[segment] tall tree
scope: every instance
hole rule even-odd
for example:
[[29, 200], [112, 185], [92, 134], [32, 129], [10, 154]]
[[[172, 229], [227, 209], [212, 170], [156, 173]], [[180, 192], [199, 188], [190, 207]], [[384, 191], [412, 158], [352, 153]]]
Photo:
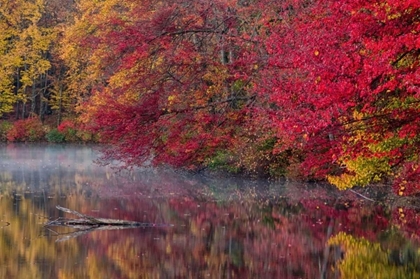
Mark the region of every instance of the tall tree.
[[0, 72], [0, 117], [5, 113], [11, 112], [16, 101], [16, 97], [13, 91], [13, 76], [14, 72], [11, 66], [13, 62], [9, 54], [11, 50], [12, 46], [12, 40], [14, 36], [14, 31], [10, 23], [9, 24], [5, 15], [4, 9], [2, 6], [0, 21], [0, 27], [2, 31], [0, 34], [0, 65], [1, 69]]
[[4, 1], [0, 6], [0, 22], [4, 27], [5, 32], [2, 35], [1, 62], [2, 71], [1, 80], [3, 97], [1, 103], [10, 104], [5, 111], [10, 111], [10, 106], [14, 100], [22, 103], [22, 115], [27, 115], [26, 102], [30, 103], [29, 112], [35, 113], [36, 104], [36, 100], [42, 100], [42, 93], [45, 88], [47, 70], [51, 67], [48, 58], [48, 51], [55, 36], [51, 29], [44, 28], [40, 23], [44, 10], [44, 0], [22, 1]]
[[70, 25], [74, 24], [76, 8], [76, 2], [72, 0], [46, 0], [45, 8], [45, 12], [42, 18], [42, 25], [48, 28], [52, 28], [56, 35], [54, 42], [49, 52], [49, 60], [51, 64], [51, 68], [48, 72], [48, 82], [49, 86], [45, 96], [48, 107], [48, 111], [55, 114], [57, 121], [57, 125], [59, 125], [64, 117], [74, 117], [76, 104], [78, 99], [74, 92], [68, 89], [68, 85], [66, 81], [66, 75], [67, 65], [61, 56], [62, 54], [62, 47], [66, 27]]

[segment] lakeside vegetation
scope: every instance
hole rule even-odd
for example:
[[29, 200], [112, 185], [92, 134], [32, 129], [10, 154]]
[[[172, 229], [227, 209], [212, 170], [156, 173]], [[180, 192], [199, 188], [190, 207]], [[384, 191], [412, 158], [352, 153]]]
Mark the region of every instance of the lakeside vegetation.
[[99, 1], [15, 0], [0, 4], [0, 71], [0, 141], [29, 142], [44, 140], [51, 142], [81, 142], [92, 141], [110, 144], [114, 148], [107, 150], [105, 157], [123, 161], [129, 166], [140, 165], [151, 158], [154, 165], [167, 164], [177, 167], [196, 170], [212, 168], [260, 176], [279, 177], [283, 176], [306, 180], [327, 180], [341, 189], [378, 183], [392, 185], [392, 190], [400, 196], [420, 194], [420, 104], [420, 2], [411, 0], [395, 1], [316, 0], [312, 1], [230, 0], [192, 2], [184, 0], [168, 2], [156, 0], [103, 0]]

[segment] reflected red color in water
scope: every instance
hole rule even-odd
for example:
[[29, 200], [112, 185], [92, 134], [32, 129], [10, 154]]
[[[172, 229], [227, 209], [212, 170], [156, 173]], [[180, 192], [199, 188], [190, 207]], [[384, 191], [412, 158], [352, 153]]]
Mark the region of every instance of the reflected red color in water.
[[[1, 222], [10, 222], [10, 226], [0, 228], [0, 273], [2, 277], [19, 278], [319, 278], [340, 278], [340, 273], [345, 271], [346, 251], [351, 245], [330, 245], [328, 241], [343, 232], [355, 239], [378, 245], [375, 249], [392, 259], [395, 253], [408, 253], [417, 249], [415, 222], [419, 218], [416, 209], [394, 208], [366, 201], [350, 193], [337, 191], [327, 186], [302, 185], [284, 182], [272, 183], [223, 178], [218, 179], [160, 169], [115, 172], [110, 168], [92, 164], [97, 154], [88, 146], [56, 146], [16, 145], [0, 148], [1, 164], [0, 178], [2, 198], [0, 202]], [[172, 224], [174, 227], [153, 227], [118, 230], [93, 231], [65, 241], [55, 242], [73, 230], [62, 228], [47, 229], [42, 226], [48, 221], [67, 214], [55, 209], [57, 204], [91, 216], [161, 224]], [[388, 259], [382, 269], [395, 272], [411, 270], [414, 275], [420, 262], [414, 255], [409, 262], [396, 263]], [[371, 256], [371, 266], [378, 266]]]

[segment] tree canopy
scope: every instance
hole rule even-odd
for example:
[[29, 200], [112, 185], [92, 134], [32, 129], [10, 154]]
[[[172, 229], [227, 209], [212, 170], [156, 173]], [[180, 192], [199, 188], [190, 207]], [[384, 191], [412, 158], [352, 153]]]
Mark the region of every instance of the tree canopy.
[[130, 166], [139, 165], [149, 162], [193, 169], [213, 167], [272, 176], [288, 176], [309, 179], [326, 179], [341, 189], [378, 183], [391, 183], [398, 194], [407, 195], [419, 192], [419, 115], [420, 3], [414, 0], [392, 1], [341, 0], [289, 1], [254, 0], [194, 1], [177, 0], [170, 3], [158, 0], [124, 1], [107, 0], [97, 1], [79, 0], [74, 6], [67, 0], [61, 7], [54, 1], [33, 0], [28, 2], [12, 1], [0, 6], [1, 43], [0, 114], [4, 116], [27, 117], [29, 113], [42, 117], [49, 108], [61, 123], [62, 116], [75, 117], [90, 131], [98, 134], [101, 141], [112, 145], [106, 154], [107, 158], [118, 159]]

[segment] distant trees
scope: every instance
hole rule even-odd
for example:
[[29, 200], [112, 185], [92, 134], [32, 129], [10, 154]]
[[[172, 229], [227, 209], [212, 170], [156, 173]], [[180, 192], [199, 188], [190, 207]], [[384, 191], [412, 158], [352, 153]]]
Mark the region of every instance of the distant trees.
[[[55, 75], [53, 66], [55, 58], [52, 47], [57, 46], [61, 27], [57, 18], [60, 9], [52, 10], [52, 6], [58, 2], [41, 0], [23, 1], [17, 0], [15, 1], [6, 1], [0, 4], [0, 25], [3, 31], [0, 36], [0, 65], [1, 69], [0, 78], [0, 116], [13, 111], [16, 118], [25, 118], [29, 115], [38, 115], [42, 119], [45, 114], [50, 112], [51, 104], [47, 103], [51, 100], [53, 76]], [[71, 1], [61, 2], [61, 11], [66, 3]], [[65, 10], [66, 14], [71, 10]]]
[[[51, 66], [48, 60], [48, 51], [54, 38], [53, 29], [41, 27], [40, 23], [44, 10], [44, 0], [36, 0], [34, 1], [6, 1], [1, 4], [1, 14], [0, 23], [2, 26], [2, 31], [1, 58], [1, 82], [2, 86], [1, 91], [3, 96], [1, 104], [1, 112], [4, 113], [14, 110], [24, 116], [28, 113], [35, 113], [36, 105], [36, 98], [38, 101], [38, 109], [42, 112], [44, 95], [47, 84], [47, 72]], [[25, 106], [27, 102], [31, 103], [29, 107]]]

